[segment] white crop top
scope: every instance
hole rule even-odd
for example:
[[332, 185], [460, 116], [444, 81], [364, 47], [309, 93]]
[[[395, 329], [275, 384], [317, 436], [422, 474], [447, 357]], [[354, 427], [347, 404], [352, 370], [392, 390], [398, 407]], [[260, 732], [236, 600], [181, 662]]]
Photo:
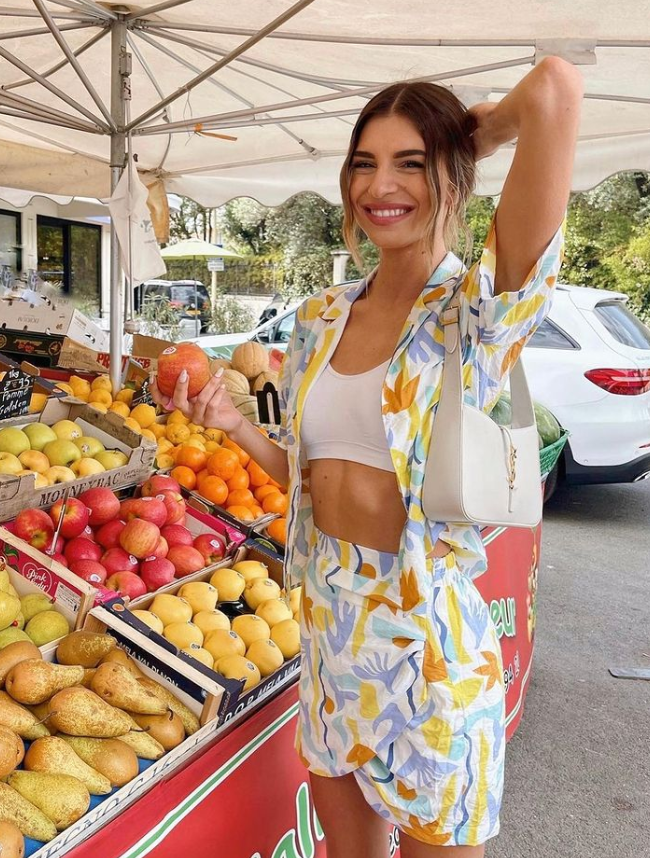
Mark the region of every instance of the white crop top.
[[381, 408], [381, 390], [390, 360], [366, 372], [352, 375], [344, 375], [337, 372], [328, 364], [312, 388], [306, 401], [301, 426], [301, 442], [308, 460], [328, 458], [351, 461], [388, 471], [394, 471], [383, 423]]

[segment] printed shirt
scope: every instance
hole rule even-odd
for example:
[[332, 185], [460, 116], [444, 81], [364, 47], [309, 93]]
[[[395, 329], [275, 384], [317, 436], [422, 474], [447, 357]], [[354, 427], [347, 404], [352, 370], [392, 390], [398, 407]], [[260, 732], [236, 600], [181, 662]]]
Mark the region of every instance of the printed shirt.
[[[382, 389], [382, 413], [388, 444], [407, 516], [399, 547], [399, 566], [402, 571], [402, 594], [405, 611], [420, 603], [427, 588], [420, 578], [426, 571], [426, 557], [440, 537], [453, 548], [459, 568], [473, 579], [488, 568], [479, 526], [463, 523], [429, 521], [422, 510], [421, 491], [432, 426], [441, 386], [445, 339], [439, 318], [456, 289], [460, 287], [460, 326], [463, 339], [464, 401], [487, 412], [494, 406], [524, 345], [547, 314], [563, 255], [564, 222], [517, 291], [494, 294], [496, 259], [496, 231], [494, 218], [481, 257], [468, 271], [453, 253], [448, 252], [414, 303], [392, 357]], [[326, 289], [305, 301], [296, 312], [296, 324], [281, 368], [279, 396], [283, 419], [280, 441], [288, 451], [290, 485], [285, 575], [287, 587], [300, 583], [315, 542], [308, 465], [300, 444], [300, 427], [306, 398], [337, 347], [354, 301], [365, 291], [365, 280]]]

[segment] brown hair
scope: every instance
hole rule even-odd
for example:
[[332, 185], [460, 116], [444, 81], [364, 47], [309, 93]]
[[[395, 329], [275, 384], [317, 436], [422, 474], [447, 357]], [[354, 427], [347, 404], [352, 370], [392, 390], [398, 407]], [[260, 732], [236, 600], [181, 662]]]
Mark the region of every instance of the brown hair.
[[427, 231], [427, 238], [432, 245], [441, 208], [440, 203], [441, 192], [439, 166], [444, 164], [455, 204], [449, 209], [444, 227], [445, 246], [456, 247], [460, 231], [465, 235], [465, 258], [471, 254], [471, 234], [465, 223], [466, 206], [475, 184], [476, 164], [473, 145], [470, 135], [475, 126], [475, 121], [458, 98], [445, 87], [426, 82], [393, 84], [375, 95], [364, 107], [353, 130], [347, 155], [340, 174], [340, 183], [344, 212], [342, 232], [345, 243], [359, 269], [363, 268], [358, 245], [363, 234], [355, 219], [349, 193], [352, 160], [365, 126], [372, 118], [399, 115], [409, 120], [419, 132], [425, 143], [426, 159], [426, 177], [432, 204], [432, 216]]

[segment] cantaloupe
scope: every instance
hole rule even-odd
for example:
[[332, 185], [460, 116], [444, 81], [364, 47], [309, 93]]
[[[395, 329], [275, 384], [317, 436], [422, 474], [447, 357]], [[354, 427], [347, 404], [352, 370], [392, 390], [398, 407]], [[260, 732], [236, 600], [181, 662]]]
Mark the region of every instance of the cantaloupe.
[[262, 390], [265, 384], [268, 382], [272, 383], [278, 389], [278, 373], [269, 369], [256, 377], [251, 386], [252, 392], [255, 393]]
[[269, 369], [269, 354], [264, 346], [259, 343], [252, 341], [239, 344], [232, 353], [232, 367], [243, 374], [249, 379], [254, 379], [262, 373]]
[[234, 369], [225, 369], [222, 378], [227, 391], [231, 394], [250, 395], [249, 383], [247, 377]]
[[216, 373], [218, 369], [223, 368], [224, 370], [232, 368], [231, 362], [225, 359], [217, 358], [210, 361], [210, 371], [213, 376]]
[[232, 401], [235, 406], [251, 423], [259, 423], [259, 414], [256, 396], [236, 394], [231, 394]]

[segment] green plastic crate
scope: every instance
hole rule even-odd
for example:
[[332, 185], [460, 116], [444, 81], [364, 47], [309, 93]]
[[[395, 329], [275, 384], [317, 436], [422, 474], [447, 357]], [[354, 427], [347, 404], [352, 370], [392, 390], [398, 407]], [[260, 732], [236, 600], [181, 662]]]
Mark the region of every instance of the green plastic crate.
[[567, 441], [569, 433], [563, 429], [560, 438], [552, 444], [540, 449], [540, 469], [543, 477], [549, 474], [557, 462], [564, 446]]

